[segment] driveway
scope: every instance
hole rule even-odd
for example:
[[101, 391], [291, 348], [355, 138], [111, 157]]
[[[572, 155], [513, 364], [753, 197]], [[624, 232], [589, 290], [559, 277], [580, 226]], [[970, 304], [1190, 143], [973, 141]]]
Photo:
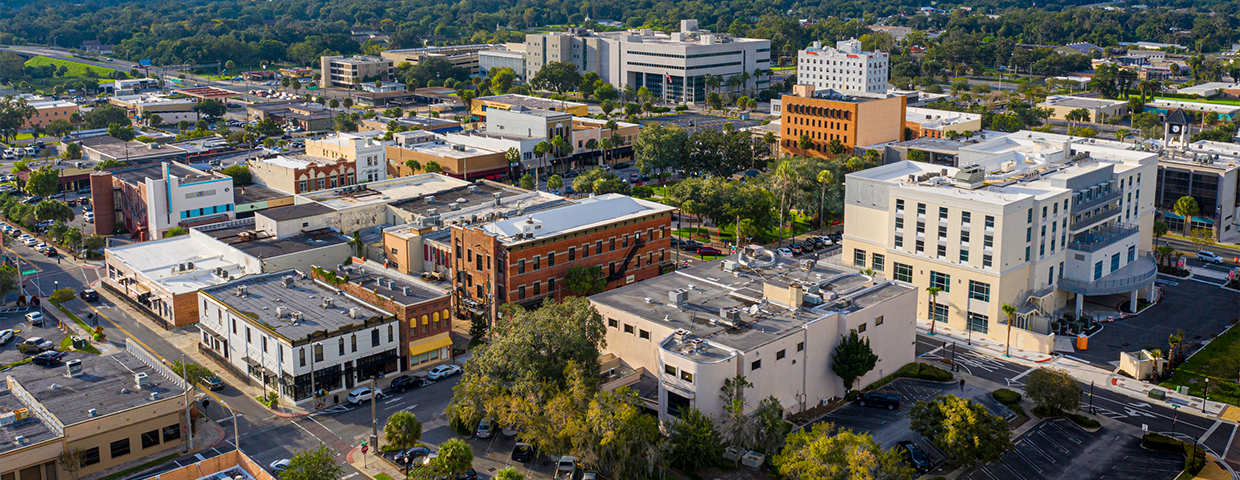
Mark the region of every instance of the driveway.
[[1139, 439], [1102, 428], [1091, 434], [1062, 418], [1044, 421], [1013, 441], [1014, 449], [998, 461], [976, 467], [960, 479], [972, 480], [1073, 480], [1077, 479], [1152, 480], [1175, 478], [1183, 469], [1185, 459], [1182, 454], [1141, 449]]
[[1182, 329], [1186, 334], [1190, 353], [1200, 348], [1201, 344], [1237, 321], [1240, 310], [1240, 294], [1214, 285], [1187, 279], [1176, 279], [1160, 276], [1157, 284], [1162, 290], [1164, 296], [1158, 304], [1135, 316], [1105, 324], [1101, 330], [1090, 337], [1088, 350], [1077, 350], [1073, 355], [1096, 364], [1118, 365], [1120, 351], [1133, 351], [1143, 348], [1159, 348], [1166, 351], [1168, 337]]

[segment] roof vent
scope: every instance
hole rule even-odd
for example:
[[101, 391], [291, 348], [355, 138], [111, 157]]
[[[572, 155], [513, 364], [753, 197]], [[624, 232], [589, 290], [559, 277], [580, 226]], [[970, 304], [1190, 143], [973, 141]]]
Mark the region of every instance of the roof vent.
[[281, 278], [282, 286], [287, 289], [291, 287], [292, 286], [294, 282], [294, 278], [291, 276], [285, 276]]
[[302, 312], [298, 311], [291, 313], [291, 317], [294, 321], [294, 325], [298, 325], [297, 324], [296, 322], [302, 320], [303, 316]]
[[247, 290], [248, 290], [246, 285], [238, 285], [237, 287], [237, 291], [236, 295], [239, 296], [244, 296], [247, 294]]
[[160, 398], [160, 394], [157, 392], [151, 392], [149, 396], [149, 399], [153, 401], [161, 399]]
[[144, 372], [136, 372], [135, 375], [136, 388], [141, 389], [149, 385], [149, 375]]
[[403, 295], [408, 296], [410, 295], [411, 289], [409, 286], [404, 286], [403, 285], [402, 290]]
[[88, 410], [88, 415], [91, 417], [97, 417], [98, 415], [98, 410], [94, 408]]
[[287, 314], [287, 312], [288, 308], [284, 306], [278, 306], [277, 309], [276, 314], [277, 312], [277, 318], [284, 318]]
[[357, 319], [361, 315], [361, 311], [360, 308], [354, 307], [349, 309], [349, 314], [350, 318]]
[[471, 194], [473, 194], [477, 193], [478, 188], [477, 185], [470, 185], [468, 189]]
[[328, 297], [323, 297], [322, 306], [324, 308], [330, 308], [334, 306], [334, 302], [332, 298]]

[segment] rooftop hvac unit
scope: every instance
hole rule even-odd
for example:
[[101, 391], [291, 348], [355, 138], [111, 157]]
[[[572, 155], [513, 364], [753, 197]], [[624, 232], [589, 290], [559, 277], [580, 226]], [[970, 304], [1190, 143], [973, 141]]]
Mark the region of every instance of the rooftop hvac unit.
[[458, 203], [450, 203], [449, 205], [449, 209], [452, 211], [460, 210], [458, 209], [460, 208]]
[[98, 415], [98, 410], [94, 408], [88, 410], [88, 415], [91, 417], [97, 417]]
[[179, 272], [183, 272], [186, 270], [186, 266], [185, 263], [179, 263], [178, 266], [178, 270]]
[[0, 415], [0, 426], [6, 426], [11, 425], [16, 422], [16, 414], [12, 412], [7, 412]]
[[160, 396], [158, 392], [151, 392], [149, 396], [150, 400], [152, 401], [159, 400]]
[[324, 308], [329, 308], [333, 306], [334, 306], [334, 302], [332, 298], [328, 297], [323, 297], [322, 306]]
[[149, 375], [144, 372], [136, 372], [135, 375], [135, 380], [137, 388], [140, 389], [147, 387], [149, 384]]
[[69, 360], [66, 364], [67, 370], [67, 374], [71, 377], [75, 377], [81, 375], [83, 370], [82, 361], [79, 359]]
[[411, 291], [411, 288], [408, 286], [403, 286], [402, 289], [402, 293], [407, 296], [409, 296]]
[[281, 278], [282, 287], [287, 288], [285, 289], [289, 288], [293, 285], [294, 281], [293, 277], [291, 276], [285, 276]]
[[298, 311], [291, 313], [291, 318], [296, 322], [302, 320], [303, 316], [302, 312]]
[[477, 185], [471, 185], [468, 187], [468, 191], [472, 194], [476, 194], [478, 189]]
[[433, 208], [427, 210], [427, 214], [425, 214], [429, 217], [433, 217], [438, 215], [438, 209]]
[[433, 195], [429, 195], [425, 197], [427, 203], [434, 203], [435, 201], [435, 196]]
[[189, 270], [193, 270], [194, 268], [194, 264], [191, 260], [191, 262], [186, 262], [186, 269]]
[[247, 294], [248, 289], [246, 285], [238, 285], [237, 287], [237, 291], [236, 295], [239, 296], [243, 296]]
[[679, 340], [682, 340], [691, 335], [691, 331], [687, 329], [681, 328], [677, 328], [674, 332], [675, 337]]
[[669, 301], [674, 304], [678, 307], [680, 307], [686, 304], [688, 299], [688, 291], [684, 289], [677, 289], [669, 291]]
[[360, 308], [354, 307], [349, 309], [349, 314], [350, 318], [356, 319], [360, 317], [361, 313], [361, 312]]
[[720, 313], [721, 317], [727, 320], [734, 322], [739, 322], [741, 312], [739, 308], [730, 308], [720, 307]]
[[284, 306], [279, 306], [276, 311], [277, 315], [277, 318], [284, 318], [287, 314], [287, 312], [288, 308]]

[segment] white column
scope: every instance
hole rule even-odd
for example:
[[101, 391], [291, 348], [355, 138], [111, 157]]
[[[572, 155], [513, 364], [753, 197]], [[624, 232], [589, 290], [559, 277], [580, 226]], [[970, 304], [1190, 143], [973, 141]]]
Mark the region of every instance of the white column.
[[1083, 307], [1083, 303], [1084, 295], [1077, 292], [1075, 302], [1075, 316], [1079, 319], [1082, 313]]
[[1135, 313], [1137, 310], [1138, 299], [1138, 295], [1141, 289], [1138, 289], [1131, 292], [1130, 297], [1130, 303], [1129, 308], [1131, 312]]

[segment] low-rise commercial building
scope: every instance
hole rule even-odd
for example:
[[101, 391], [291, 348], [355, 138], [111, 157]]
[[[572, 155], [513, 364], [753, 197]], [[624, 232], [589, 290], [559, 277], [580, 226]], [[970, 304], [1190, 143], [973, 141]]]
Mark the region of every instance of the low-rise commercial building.
[[540, 110], [565, 113], [575, 116], [588, 116], [588, 105], [584, 103], [565, 101], [515, 94], [503, 94], [476, 98], [471, 101], [470, 114], [486, 118], [489, 110], [511, 110], [523, 108], [529, 110]]
[[186, 150], [173, 145], [161, 144], [157, 142], [147, 143], [132, 141], [124, 141], [108, 136], [101, 136], [80, 141], [83, 151], [83, 156], [88, 159], [97, 162], [108, 160], [118, 161], [128, 165], [135, 165], [150, 164], [160, 162], [186, 162], [188, 154]]
[[367, 129], [382, 131], [388, 130], [390, 122], [395, 121], [397, 126], [419, 131], [435, 133], [449, 133], [463, 130], [461, 123], [451, 119], [426, 116], [413, 116], [396, 118], [380, 116], [362, 120], [362, 126]]
[[[1209, 229], [1218, 241], [1229, 242], [1240, 240], [1240, 149], [1238, 144], [1203, 140], [1189, 144], [1183, 149], [1165, 148], [1158, 159], [1158, 177], [1155, 204], [1160, 220], [1167, 223], [1171, 232], [1182, 233], [1192, 229]], [[1185, 218], [1175, 212], [1175, 203], [1184, 196], [1192, 197], [1198, 204], [1199, 212], [1186, 222]]]
[[957, 135], [967, 132], [978, 132], [982, 130], [982, 115], [973, 113], [949, 111], [924, 108], [906, 107], [905, 116], [905, 126], [912, 131], [913, 136], [907, 139], [928, 137], [933, 138], [943, 138], [952, 136], [952, 132]]
[[572, 141], [576, 158], [579, 162], [592, 157], [598, 157], [601, 162], [602, 153], [599, 147], [592, 149], [587, 146], [590, 140], [595, 140], [596, 145], [606, 138], [618, 137], [620, 143], [607, 153], [609, 158], [619, 158], [631, 154], [633, 143], [636, 139], [640, 128], [639, 124], [614, 120], [615, 130], [607, 128], [608, 121], [587, 117], [572, 117]]
[[[959, 148], [957, 168], [918, 162], [902, 161], [849, 174], [846, 179], [845, 218], [868, 220], [845, 222], [841, 263], [855, 269], [871, 269], [878, 275], [913, 284], [919, 293], [918, 316], [1006, 343], [1004, 303], [1018, 308], [1012, 321], [1011, 345], [1048, 354], [1053, 349], [1055, 333], [1050, 323], [1064, 310], [1079, 317], [1086, 297], [1123, 294], [1135, 305], [1139, 297], [1150, 299], [1157, 270], [1150, 254], [1158, 155], [1129, 149], [1126, 144], [1023, 131]], [[927, 287], [942, 289], [932, 301]]]
[[341, 56], [325, 56], [321, 58], [321, 72], [320, 87], [332, 87], [355, 88], [358, 84], [372, 83], [376, 80], [388, 81], [392, 79], [395, 73], [394, 63], [390, 59], [378, 57], [357, 55], [349, 57]]
[[302, 128], [307, 131], [322, 131], [329, 130], [333, 127], [334, 118], [331, 112], [320, 105], [308, 102], [274, 102], [261, 104], [252, 104], [247, 106], [247, 115], [250, 121], [260, 121], [270, 117], [279, 124], [289, 126]]
[[1037, 107], [1050, 109], [1052, 113], [1051, 118], [1059, 120], [1068, 121], [1067, 115], [1074, 110], [1083, 109], [1089, 112], [1088, 122], [1095, 123], [1103, 123], [1112, 118], [1121, 118], [1129, 113], [1126, 101], [1063, 95], [1054, 95], [1046, 98], [1043, 102], [1039, 103]]
[[916, 288], [903, 282], [885, 280], [824, 262], [784, 259], [758, 246], [750, 246], [735, 257], [696, 266], [589, 297], [606, 324], [606, 351], [631, 368], [644, 372], [636, 389], [657, 410], [660, 421], [672, 420], [691, 407], [718, 418], [726, 408], [719, 394], [726, 381], [741, 375], [754, 386], [745, 392], [747, 414], [757, 407], [757, 398], [774, 397], [787, 412], [799, 412], [845, 395], [844, 383], [831, 369], [831, 355], [843, 336], [854, 330], [867, 341], [879, 359], [876, 367], [856, 380], [855, 388], [862, 388], [914, 361]]
[[1232, 105], [1161, 99], [1155, 99], [1145, 105], [1144, 110], [1158, 115], [1163, 119], [1178, 109], [1197, 114], [1203, 116], [1210, 113], [1216, 113], [1221, 121], [1231, 121], [1240, 117], [1240, 106]]
[[392, 61], [397, 65], [407, 62], [415, 66], [430, 58], [438, 58], [446, 60], [452, 67], [468, 69], [471, 76], [479, 73], [479, 52], [504, 47], [499, 44], [473, 44], [467, 45], [433, 46], [421, 48], [386, 50], [381, 53], [382, 57]]
[[235, 213], [237, 219], [252, 218], [256, 212], [279, 207], [293, 205], [294, 197], [292, 193], [267, 187], [259, 184], [234, 187]]
[[[825, 157], [832, 155], [831, 148], [833, 143], [840, 146], [845, 154], [852, 152], [854, 147], [903, 140], [904, 136], [907, 97], [883, 94], [876, 95], [860, 93], [846, 94], [830, 90], [817, 90], [811, 85], [795, 85], [792, 95], [783, 95], [782, 102], [780, 149], [786, 154]], [[809, 148], [802, 148], [802, 139], [807, 140]]]
[[[189, 430], [184, 393], [188, 387], [181, 379], [132, 340], [127, 340], [126, 350], [101, 355], [73, 352], [68, 354], [59, 366], [20, 365], [7, 369], [0, 387], [0, 449], [0, 480], [53, 480], [71, 478], [90, 480], [102, 478], [170, 454], [179, 454], [185, 449]], [[72, 473], [59, 461], [61, 454], [80, 451], [80, 464]]]
[[188, 98], [173, 98], [160, 94], [117, 95], [108, 99], [109, 103], [125, 109], [130, 118], [148, 124], [152, 115], [158, 115], [160, 119], [160, 124], [175, 124], [183, 121], [196, 122], [201, 116], [192, 109], [198, 102]]
[[312, 279], [304, 271], [288, 270], [282, 272], [254, 275], [200, 290], [199, 296], [202, 306], [198, 324], [201, 330], [200, 348], [214, 359], [245, 378], [279, 393], [282, 401], [307, 409], [323, 407], [343, 400], [343, 393], [373, 378], [400, 371], [400, 353], [403, 349], [398, 334], [398, 323], [393, 315], [339, 290], [333, 282]]
[[396, 176], [414, 175], [426, 171], [422, 169], [412, 171], [407, 164], [411, 159], [424, 167], [429, 162], [436, 162], [442, 169], [442, 173], [449, 176], [465, 179], [491, 177], [497, 176], [506, 177], [509, 171], [509, 163], [505, 157], [505, 152], [485, 149], [465, 145], [448, 143], [442, 136], [421, 137], [417, 136], [398, 136], [396, 143], [386, 146], [389, 172]]
[[617, 194], [594, 196], [567, 206], [484, 223], [453, 226], [451, 242], [456, 273], [453, 277], [453, 290], [459, 297], [456, 305], [463, 312], [494, 319], [499, 305], [504, 303], [535, 304], [546, 298], [561, 299], [569, 294], [563, 280], [570, 266], [599, 266], [608, 290], [658, 276], [670, 259], [670, 218], [673, 207]]
[[490, 76], [490, 72], [494, 69], [505, 68], [512, 69], [517, 78], [522, 79], [526, 79], [525, 62], [525, 51], [497, 50], [485, 50], [478, 52], [478, 73], [484, 76]]
[[355, 185], [357, 181], [357, 173], [353, 163], [342, 159], [336, 160], [310, 155], [293, 154], [248, 159], [246, 163], [256, 183], [282, 191], [297, 194], [338, 187]]
[[112, 235], [116, 223], [122, 223], [133, 239], [139, 241], [162, 238], [165, 231], [175, 227], [189, 227], [222, 221], [234, 218], [233, 182], [231, 177], [215, 172], [204, 172], [173, 161], [161, 163], [119, 167], [93, 173], [90, 178], [92, 204], [95, 210], [94, 230], [97, 235]]
[[35, 109], [34, 115], [27, 119], [20, 129], [27, 130], [34, 128], [35, 126], [46, 127], [53, 121], [58, 120], [64, 120], [68, 122], [73, 114], [79, 112], [79, 106], [73, 102], [40, 97], [33, 99], [27, 101], [27, 105]]
[[381, 131], [371, 131], [354, 133], [340, 133], [319, 139], [306, 141], [306, 154], [308, 155], [349, 162], [355, 170], [357, 183], [364, 183], [387, 179], [387, 171], [386, 150]]

